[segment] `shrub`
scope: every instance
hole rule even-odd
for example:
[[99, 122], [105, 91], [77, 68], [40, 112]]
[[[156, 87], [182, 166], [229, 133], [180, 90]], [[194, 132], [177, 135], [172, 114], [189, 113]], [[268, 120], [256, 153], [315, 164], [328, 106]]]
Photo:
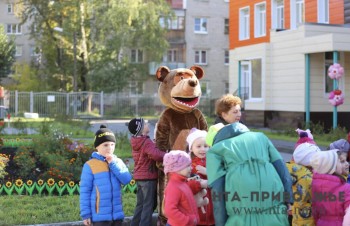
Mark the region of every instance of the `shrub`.
[[91, 155], [93, 148], [78, 141], [75, 141], [71, 139], [66, 135], [57, 130], [45, 130], [47, 134], [33, 138], [33, 145], [30, 147], [19, 147], [14, 158], [14, 162], [17, 167], [16, 175], [10, 175], [15, 176], [25, 179], [30, 179], [35, 180], [39, 178], [45, 180], [52, 178], [57, 181], [62, 180], [67, 182], [72, 181], [78, 182], [80, 180], [80, 176], [83, 164], [88, 160]]

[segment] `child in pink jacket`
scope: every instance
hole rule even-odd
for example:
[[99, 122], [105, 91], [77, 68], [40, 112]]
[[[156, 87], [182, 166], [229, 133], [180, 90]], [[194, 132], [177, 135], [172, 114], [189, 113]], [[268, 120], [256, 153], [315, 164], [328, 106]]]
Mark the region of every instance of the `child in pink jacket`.
[[314, 172], [312, 180], [312, 212], [316, 225], [317, 226], [339, 226], [350, 225], [350, 186], [342, 175], [349, 172], [349, 164], [346, 160], [347, 152], [342, 152], [334, 148], [333, 150], [317, 152], [311, 157], [310, 163], [313, 168]]
[[199, 221], [199, 217], [197, 209], [197, 205], [192, 192], [187, 182], [187, 178], [190, 177], [191, 169], [191, 159], [189, 155], [184, 151], [178, 150], [172, 150], [164, 156], [163, 162], [165, 175], [167, 175], [168, 179], [167, 185], [165, 189], [164, 206], [164, 210], [166, 215], [168, 219], [167, 226], [195, 226]]

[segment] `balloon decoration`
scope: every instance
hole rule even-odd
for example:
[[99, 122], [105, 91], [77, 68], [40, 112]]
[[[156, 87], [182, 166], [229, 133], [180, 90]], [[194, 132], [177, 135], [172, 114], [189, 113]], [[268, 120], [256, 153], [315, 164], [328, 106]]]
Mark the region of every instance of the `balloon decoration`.
[[337, 80], [341, 78], [344, 74], [344, 70], [343, 67], [339, 64], [337, 63], [335, 63], [329, 67], [328, 71], [328, 75], [331, 79], [335, 79]]
[[[337, 88], [329, 93], [329, 95], [328, 99], [331, 105], [336, 106], [338, 106], [344, 103], [344, 95], [343, 95], [341, 90]], [[335, 63], [329, 67], [328, 71], [328, 75], [331, 79], [335, 79], [338, 83], [338, 81], [344, 74], [344, 69], [340, 64], [336, 63]]]
[[336, 106], [340, 105], [344, 103], [344, 95], [343, 95], [341, 90], [333, 90], [335, 91], [331, 91], [329, 95], [329, 99], [328, 97], [330, 103], [332, 104], [330, 105]]

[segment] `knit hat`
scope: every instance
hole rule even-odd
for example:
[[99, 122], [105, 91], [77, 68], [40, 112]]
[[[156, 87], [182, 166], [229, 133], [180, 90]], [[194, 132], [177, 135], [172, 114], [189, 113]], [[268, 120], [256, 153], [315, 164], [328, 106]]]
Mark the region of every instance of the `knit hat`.
[[321, 151], [319, 147], [317, 145], [309, 143], [302, 143], [296, 147], [293, 153], [293, 158], [296, 163], [302, 165], [306, 166], [310, 166], [310, 160], [312, 156], [316, 153]]
[[220, 129], [222, 129], [225, 125], [222, 123], [217, 123], [217, 124], [210, 126], [206, 137], [206, 143], [210, 146], [212, 146], [214, 141], [214, 139]]
[[189, 150], [192, 150], [192, 145], [193, 143], [196, 139], [201, 137], [206, 138], [206, 137], [208, 133], [206, 131], [197, 129], [198, 128], [192, 128], [190, 131], [189, 135], [187, 136], [186, 140], [188, 144]]
[[165, 154], [163, 160], [164, 169], [164, 173], [166, 174], [169, 172], [176, 172], [181, 170], [185, 168], [191, 164], [191, 159], [189, 155], [184, 151], [178, 150], [173, 150], [168, 153]]
[[348, 152], [350, 148], [350, 145], [348, 141], [344, 139], [340, 139], [336, 141], [335, 141], [329, 145], [329, 149], [338, 149], [340, 151], [344, 151]]
[[332, 174], [335, 172], [338, 159], [337, 149], [331, 149], [333, 150], [325, 151], [321, 151], [316, 153], [311, 157], [310, 164], [317, 173], [324, 174]]
[[131, 120], [130, 121], [128, 124], [128, 128], [130, 132], [133, 136], [137, 136], [141, 135], [144, 125], [145, 122], [143, 118], [135, 118]]
[[298, 128], [297, 130], [294, 130], [298, 133], [299, 137], [299, 138], [295, 145], [295, 148], [299, 145], [303, 143], [307, 143], [316, 144], [314, 140], [313, 139], [313, 135], [312, 135], [310, 130], [309, 129], [305, 130], [302, 130]]
[[114, 133], [104, 125], [101, 125], [99, 130], [95, 133], [94, 144], [95, 149], [97, 147], [101, 144], [108, 141], [113, 142], [115, 143], [116, 141]]

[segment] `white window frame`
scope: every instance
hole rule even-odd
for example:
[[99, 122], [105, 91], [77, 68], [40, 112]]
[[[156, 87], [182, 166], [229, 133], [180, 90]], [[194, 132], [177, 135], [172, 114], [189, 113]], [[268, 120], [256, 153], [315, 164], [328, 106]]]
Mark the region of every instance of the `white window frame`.
[[229, 65], [229, 50], [224, 50], [224, 65]]
[[178, 49], [174, 48], [175, 49], [168, 49], [166, 53], [163, 56], [163, 62], [178, 62]]
[[200, 83], [201, 87], [202, 96], [210, 96], [210, 93], [211, 91], [209, 87], [210, 82], [208, 81], [202, 81], [202, 79]]
[[15, 35], [21, 35], [22, 33], [22, 28], [20, 24], [6, 24], [6, 33], [10, 35], [12, 34]]
[[317, 3], [318, 21], [318, 23], [322, 23], [329, 24], [329, 0], [318, 0]]
[[304, 1], [305, 0], [291, 0], [290, 3], [290, 7], [291, 11], [290, 16], [291, 14], [291, 29], [296, 29], [299, 25], [304, 23], [305, 19]]
[[[263, 59], [261, 58], [256, 58], [254, 59], [253, 59], [241, 61], [241, 82], [240, 86], [242, 91], [244, 91], [240, 94], [243, 95], [243, 99], [248, 101], [255, 102], [261, 101], [263, 96]], [[260, 91], [261, 89], [260, 97], [253, 97], [253, 95], [252, 91], [254, 86], [253, 82], [253, 72], [252, 61], [254, 60], [260, 60], [261, 62], [261, 82], [260, 87], [261, 85]]]
[[7, 13], [9, 14], [13, 14], [14, 12], [14, 4], [7, 4]]
[[284, 29], [285, 25], [284, 24], [284, 0], [273, 0], [272, 3], [272, 14], [271, 12], [272, 20], [272, 28], [275, 29]]
[[30, 56], [36, 57], [34, 56], [40, 56], [41, 55], [40, 52], [41, 52], [40, 48], [36, 47], [38, 46], [31, 45], [30, 48]]
[[21, 45], [16, 45], [15, 50], [15, 56], [17, 57], [21, 57], [23, 54], [23, 46]]
[[194, 59], [195, 64], [202, 65], [207, 65], [207, 51], [205, 50], [195, 50], [195, 54]]
[[194, 19], [194, 33], [203, 34], [208, 34], [208, 22], [207, 18], [199, 17], [195, 18]]
[[250, 9], [249, 7], [239, 8], [239, 40], [245, 40], [250, 38], [250, 24], [249, 19], [250, 21]]
[[143, 50], [139, 49], [131, 49], [130, 58], [130, 62], [133, 63], [143, 63], [144, 61], [144, 59]]
[[259, 3], [255, 4], [254, 11], [254, 36], [257, 37], [261, 37], [266, 36], [266, 3], [264, 2]]

